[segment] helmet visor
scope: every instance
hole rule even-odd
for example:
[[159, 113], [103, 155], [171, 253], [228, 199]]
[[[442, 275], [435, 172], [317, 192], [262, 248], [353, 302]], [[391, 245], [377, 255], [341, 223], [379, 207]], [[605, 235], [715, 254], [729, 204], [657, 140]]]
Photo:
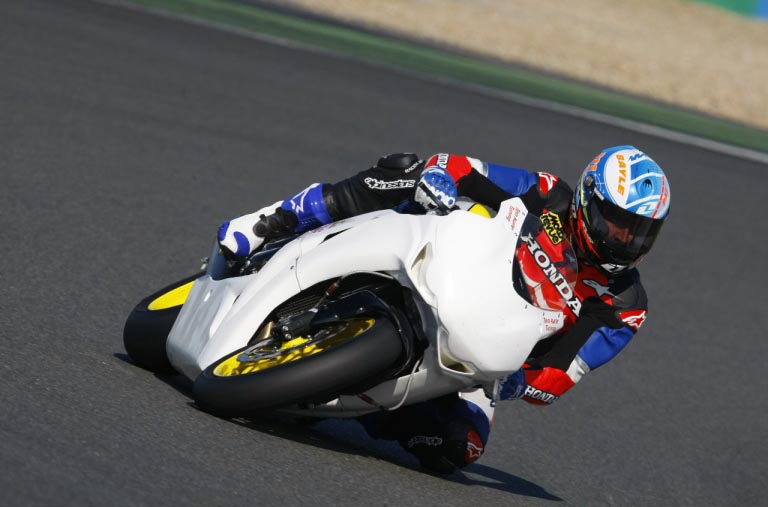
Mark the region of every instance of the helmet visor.
[[598, 253], [604, 260], [620, 264], [628, 264], [636, 261], [650, 250], [663, 224], [664, 219], [655, 219], [639, 215], [626, 210], [595, 195], [588, 204], [586, 220], [589, 226], [589, 235]]

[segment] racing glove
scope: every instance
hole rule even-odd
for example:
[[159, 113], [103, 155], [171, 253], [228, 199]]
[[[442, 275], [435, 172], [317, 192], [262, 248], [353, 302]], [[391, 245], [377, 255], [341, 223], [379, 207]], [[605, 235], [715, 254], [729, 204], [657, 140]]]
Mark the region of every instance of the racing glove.
[[458, 197], [456, 183], [448, 172], [437, 166], [432, 166], [425, 170], [422, 174], [417, 186], [415, 194], [415, 201], [428, 211], [439, 210], [446, 212], [453, 208]]

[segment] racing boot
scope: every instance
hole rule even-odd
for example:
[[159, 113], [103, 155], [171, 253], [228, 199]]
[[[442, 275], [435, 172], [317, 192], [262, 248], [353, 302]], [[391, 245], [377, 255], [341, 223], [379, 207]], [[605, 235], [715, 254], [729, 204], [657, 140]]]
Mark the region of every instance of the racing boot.
[[[255, 212], [225, 222], [219, 225], [219, 232], [217, 237], [221, 251], [227, 259], [244, 259], [252, 252], [260, 247], [269, 234], [269, 224], [278, 221], [274, 219], [268, 221], [267, 216], [272, 217], [284, 201], [279, 201], [274, 204], [261, 209]], [[285, 224], [281, 228], [285, 230], [289, 229], [288, 217], [283, 217]]]
[[488, 439], [490, 428], [490, 419], [480, 406], [453, 394], [410, 406], [391, 412], [379, 412], [360, 417], [359, 420], [372, 438], [398, 441], [404, 450], [414, 455], [423, 467], [433, 472], [444, 474], [449, 474], [472, 463], [481, 457]]
[[324, 185], [315, 183], [292, 197], [261, 209], [253, 213], [222, 223], [218, 231], [218, 241], [225, 258], [242, 260], [268, 240], [284, 237], [296, 233], [302, 233], [333, 221], [325, 203], [323, 189]]

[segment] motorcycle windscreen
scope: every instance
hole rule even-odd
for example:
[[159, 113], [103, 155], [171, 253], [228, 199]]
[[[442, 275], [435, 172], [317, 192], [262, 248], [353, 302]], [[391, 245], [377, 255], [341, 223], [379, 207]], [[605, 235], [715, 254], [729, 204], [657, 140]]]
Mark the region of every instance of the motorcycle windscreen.
[[553, 213], [546, 213], [540, 216], [529, 214], [525, 219], [515, 253], [516, 263], [513, 269], [513, 281], [517, 293], [532, 305], [545, 310], [563, 311], [575, 299], [574, 290], [577, 281], [578, 267], [576, 255], [569, 241], [558, 216]]

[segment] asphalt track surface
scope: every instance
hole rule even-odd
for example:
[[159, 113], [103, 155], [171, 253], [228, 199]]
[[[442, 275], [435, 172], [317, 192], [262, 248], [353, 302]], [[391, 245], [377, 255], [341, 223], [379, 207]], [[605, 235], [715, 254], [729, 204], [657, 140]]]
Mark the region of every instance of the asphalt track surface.
[[[5, 0], [0, 5], [0, 261], [3, 324], [0, 331], [0, 505], [7, 505], [544, 505], [756, 505], [763, 497], [768, 439], [765, 311], [767, 166], [514, 103], [472, 91], [352, 61], [83, 0]], [[425, 473], [395, 445], [370, 440], [355, 422], [328, 421], [312, 427], [270, 420], [241, 424], [215, 418], [194, 408], [184, 381], [158, 377], [132, 365], [122, 349], [122, 323], [133, 305], [146, 294], [193, 271], [208, 251], [218, 223], [288, 195], [315, 181], [335, 181], [367, 166], [383, 153], [410, 149], [424, 155], [444, 149], [499, 162], [557, 172], [572, 184], [581, 169], [602, 146], [635, 143], [664, 165], [672, 181], [672, 214], [657, 247], [642, 269], [651, 304], [650, 318], [629, 348], [549, 408], [507, 402], [500, 407], [485, 457], [462, 473], [440, 478]]]

